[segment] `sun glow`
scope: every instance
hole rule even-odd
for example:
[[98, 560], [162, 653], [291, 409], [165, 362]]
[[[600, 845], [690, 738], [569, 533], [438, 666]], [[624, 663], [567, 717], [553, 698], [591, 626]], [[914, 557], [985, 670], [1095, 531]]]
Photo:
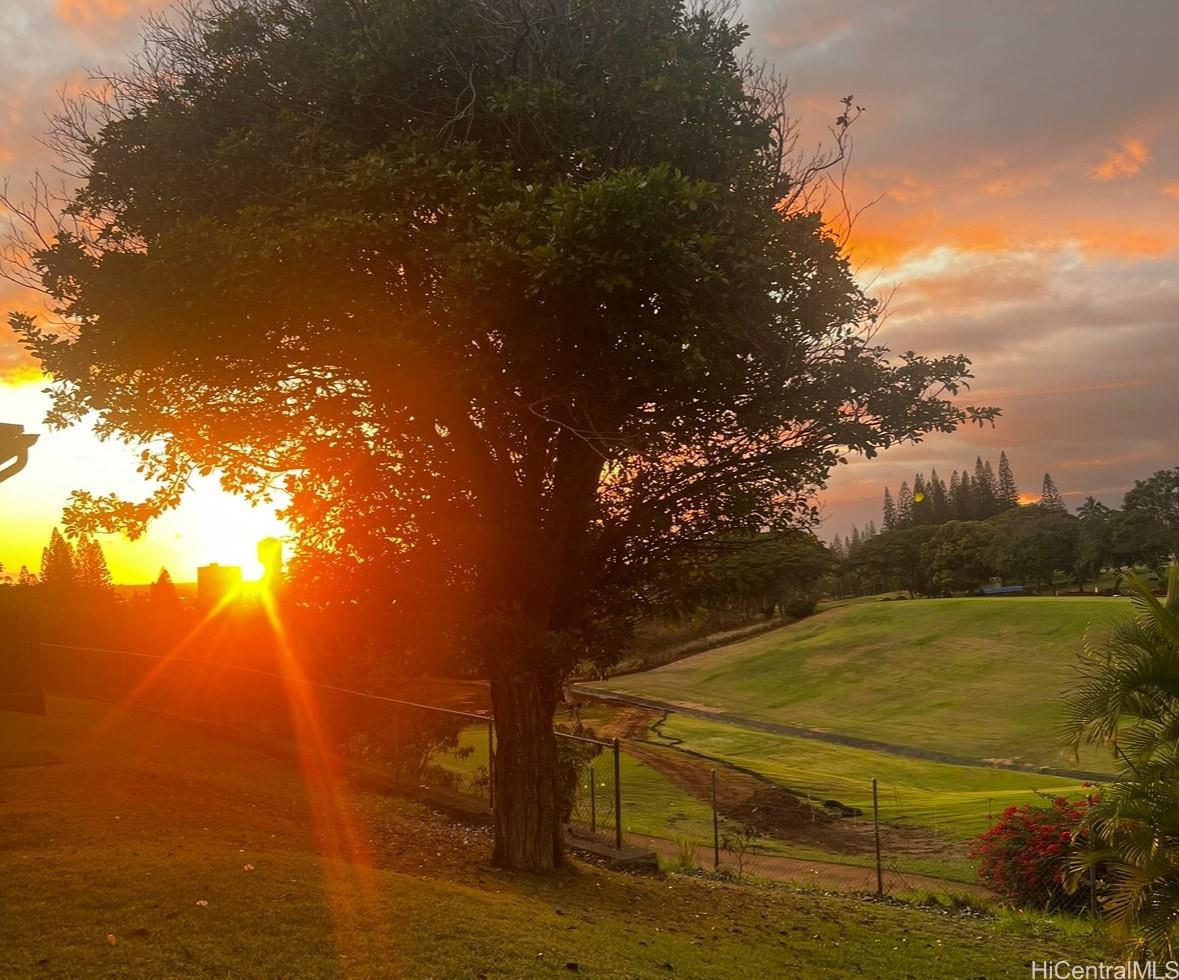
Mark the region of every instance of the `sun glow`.
[[[58, 432], [47, 430], [43, 421], [49, 402], [40, 387], [44, 379], [23, 377], [0, 385], [0, 421], [23, 424], [27, 431], [41, 434], [24, 472], [0, 485], [0, 512], [4, 517], [4, 535], [0, 542], [0, 562], [12, 574], [24, 564], [36, 573], [51, 528], [61, 523], [62, 511], [73, 490], [89, 490], [97, 494], [116, 493], [131, 500], [144, 498], [152, 489], [136, 471], [136, 458], [130, 449], [113, 442], [99, 443], [88, 425]], [[240, 566], [245, 580], [258, 579], [262, 571], [257, 559], [256, 543], [264, 537], [289, 538], [289, 528], [269, 509], [254, 506], [224, 491], [215, 477], [196, 478], [179, 509], [156, 520], [143, 538], [133, 542], [115, 534], [100, 538], [116, 583], [145, 583], [155, 579], [161, 567], [167, 567], [176, 582], [194, 581], [198, 566], [214, 563]]]

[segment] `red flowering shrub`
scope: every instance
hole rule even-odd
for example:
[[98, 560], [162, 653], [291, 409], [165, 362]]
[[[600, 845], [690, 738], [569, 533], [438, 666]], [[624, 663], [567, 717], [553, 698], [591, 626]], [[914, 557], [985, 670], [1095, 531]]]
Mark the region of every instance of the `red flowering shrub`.
[[978, 861], [978, 872], [980, 879], [1013, 904], [1022, 908], [1048, 908], [1081, 910], [1089, 906], [1089, 883], [1086, 879], [1077, 890], [1070, 894], [1065, 890], [1064, 881], [1070, 858], [1078, 846], [1084, 844], [1084, 834], [1076, 829], [1088, 810], [1097, 800], [1097, 796], [1074, 801], [1058, 796], [1047, 805], [1028, 805], [1006, 808], [998, 822], [972, 844], [971, 857]]

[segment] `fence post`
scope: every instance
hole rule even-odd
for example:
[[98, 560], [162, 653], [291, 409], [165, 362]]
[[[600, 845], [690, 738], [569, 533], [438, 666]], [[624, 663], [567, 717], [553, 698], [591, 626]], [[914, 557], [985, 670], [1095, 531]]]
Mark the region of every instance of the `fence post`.
[[720, 862], [719, 825], [718, 819], [717, 796], [716, 769], [711, 769], [711, 792], [712, 812], [713, 834], [714, 856], [714, 870], [719, 870]]
[[877, 897], [883, 897], [884, 891], [881, 857], [881, 850], [879, 822], [878, 788], [877, 779], [873, 777], [872, 782], [873, 812], [875, 847], [875, 855], [877, 886]]
[[596, 823], [596, 798], [595, 775], [594, 766], [589, 766], [589, 782], [590, 796], [591, 818], [591, 832], [596, 833], [597, 826]]
[[489, 808], [494, 810], [495, 804], [495, 773], [494, 758], [495, 754], [494, 739], [494, 718], [489, 715], [488, 720], [487, 734], [488, 742], [488, 765], [489, 787]]
[[614, 789], [615, 831], [615, 839], [616, 849], [621, 851], [623, 846], [622, 813], [622, 805], [620, 775], [620, 740], [615, 736], [613, 743]]

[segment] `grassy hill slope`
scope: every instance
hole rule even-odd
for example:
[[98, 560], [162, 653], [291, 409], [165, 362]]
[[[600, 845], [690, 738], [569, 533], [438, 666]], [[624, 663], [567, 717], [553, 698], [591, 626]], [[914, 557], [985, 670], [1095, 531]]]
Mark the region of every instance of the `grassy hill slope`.
[[[333, 784], [325, 772], [183, 724], [132, 711], [109, 720], [110, 706], [52, 698], [46, 719], [0, 713], [0, 920], [6, 976], [452, 977], [584, 976], [1025, 976], [1030, 959], [1094, 961], [1103, 953], [1089, 940], [1035, 924], [1029, 936], [996, 922], [767, 887], [730, 885], [687, 878], [643, 879], [579, 865], [567, 874], [540, 877], [503, 873], [487, 866], [487, 832], [455, 824], [404, 801]], [[56, 753], [59, 764], [11, 766]]]
[[[1104, 623], [1129, 611], [1126, 599], [1046, 598], [954, 599], [859, 603], [835, 608], [785, 628], [646, 672], [617, 678], [601, 685], [610, 690], [744, 716], [972, 757], [1014, 759], [1041, 765], [1077, 767], [1077, 763], [1059, 745], [1055, 730], [1060, 720], [1056, 700], [1073, 682], [1075, 658], [1089, 623]], [[1109, 761], [1092, 753], [1082, 758], [1082, 767], [1108, 772]]]

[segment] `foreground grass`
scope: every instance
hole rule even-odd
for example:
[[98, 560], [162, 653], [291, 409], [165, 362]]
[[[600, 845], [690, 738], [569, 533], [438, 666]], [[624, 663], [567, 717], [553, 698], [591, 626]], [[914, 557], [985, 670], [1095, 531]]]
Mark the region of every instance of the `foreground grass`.
[[741, 975], [1026, 977], [1030, 959], [1096, 960], [1102, 953], [1093, 940], [1046, 928], [1033, 937], [1010, 935], [988, 921], [773, 888], [753, 888], [683, 879], [654, 880], [621, 875], [582, 865], [556, 876], [513, 875], [487, 867], [487, 831], [460, 826], [403, 801], [334, 785], [326, 772], [172, 721], [128, 711], [95, 735], [111, 708], [55, 698], [47, 718], [0, 714], [0, 760], [17, 752], [54, 752], [61, 764], [0, 770], [4, 818], [0, 828], [0, 933], [4, 938], [4, 973], [12, 976], [461, 977], [585, 975], [727, 977]]
[[644, 673], [616, 678], [601, 685], [607, 689], [772, 721], [975, 758], [1014, 759], [1040, 765], [1109, 771], [1110, 761], [1093, 751], [1079, 763], [1059, 746], [1057, 698], [1073, 683], [1075, 661], [1086, 627], [1123, 615], [1129, 608], [1125, 599], [1038, 597], [865, 602], [844, 605], [776, 631]]

